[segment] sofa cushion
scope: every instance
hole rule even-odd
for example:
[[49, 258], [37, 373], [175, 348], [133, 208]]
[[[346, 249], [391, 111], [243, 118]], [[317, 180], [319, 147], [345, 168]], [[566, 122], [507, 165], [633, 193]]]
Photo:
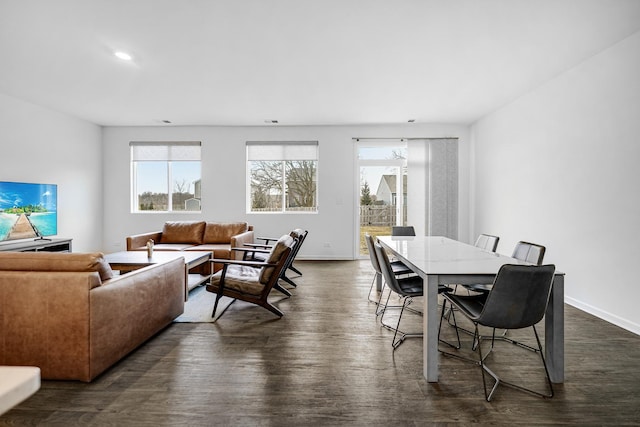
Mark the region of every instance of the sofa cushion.
[[54, 271], [77, 272], [91, 272], [95, 271], [99, 273], [101, 281], [105, 281], [113, 277], [113, 272], [111, 268], [104, 258], [103, 254], [98, 252], [92, 253], [72, 253], [50, 252], [0, 252], [0, 270], [29, 271]]
[[230, 246], [227, 244], [202, 244], [204, 245], [191, 246], [184, 251], [207, 251], [212, 252], [212, 257], [214, 258], [231, 259], [232, 252]]
[[[182, 243], [159, 243], [154, 245], [154, 251], [185, 251], [196, 246], [192, 244]], [[146, 247], [140, 249], [142, 250], [146, 250]]]
[[204, 233], [203, 243], [207, 244], [208, 243], [230, 243], [232, 237], [245, 232], [248, 230], [248, 224], [244, 222], [220, 223], [214, 222], [207, 222]]
[[180, 243], [201, 244], [202, 242], [205, 225], [205, 221], [167, 221], [164, 225], [161, 240], [159, 243]]
[[[278, 263], [286, 249], [290, 247], [294, 239], [288, 235], [282, 235], [278, 240], [272, 248], [266, 261], [268, 263]], [[259, 279], [260, 283], [264, 284], [268, 283], [276, 267], [263, 267]]]

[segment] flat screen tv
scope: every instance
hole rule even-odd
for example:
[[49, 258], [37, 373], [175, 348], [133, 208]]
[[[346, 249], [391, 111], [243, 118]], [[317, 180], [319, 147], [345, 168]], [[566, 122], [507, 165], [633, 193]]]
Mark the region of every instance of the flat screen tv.
[[10, 240], [27, 239], [32, 238], [36, 239], [57, 234], [57, 185], [53, 184], [10, 182], [0, 181], [0, 242]]

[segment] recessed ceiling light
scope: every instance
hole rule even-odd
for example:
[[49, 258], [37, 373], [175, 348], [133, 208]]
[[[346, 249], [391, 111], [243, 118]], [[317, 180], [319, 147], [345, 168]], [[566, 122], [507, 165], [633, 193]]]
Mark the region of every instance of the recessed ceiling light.
[[132, 56], [129, 54], [125, 52], [120, 51], [116, 51], [115, 53], [114, 51], [114, 55], [120, 59], [127, 61], [128, 61], [132, 60]]

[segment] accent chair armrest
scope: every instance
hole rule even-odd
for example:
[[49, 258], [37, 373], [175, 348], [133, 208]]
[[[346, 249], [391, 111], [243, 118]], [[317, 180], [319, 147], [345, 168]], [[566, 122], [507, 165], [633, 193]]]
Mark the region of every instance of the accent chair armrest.
[[232, 251], [230, 257], [239, 259], [243, 257], [238, 253], [233, 253], [233, 249], [237, 247], [241, 247], [246, 244], [250, 244], [254, 242], [254, 232], [250, 230], [240, 234], [231, 237], [230, 242], [230, 246]]
[[240, 265], [254, 267], [275, 266], [275, 263], [269, 263], [262, 261], [250, 261], [230, 259], [210, 259], [210, 263], [218, 263], [226, 265], [230, 265], [231, 264], [236, 265]]
[[243, 252], [245, 253], [249, 252], [254, 253], [252, 252], [269, 253], [271, 249], [272, 248], [266, 249], [254, 248], [250, 247], [242, 248], [243, 247], [239, 247], [237, 248], [233, 248], [231, 249], [239, 252]]
[[254, 248], [261, 248], [265, 249], [269, 248], [269, 249], [273, 247], [275, 245], [260, 244], [252, 243], [254, 244], [249, 244], [245, 243], [244, 246]]
[[263, 240], [265, 241], [265, 245], [270, 245], [269, 241], [274, 241], [274, 242], [278, 240], [280, 238], [274, 237], [256, 237], [256, 240]]
[[236, 255], [236, 259], [241, 259], [244, 261], [251, 259], [256, 258], [255, 255], [257, 253], [268, 254], [271, 252], [271, 249], [261, 249], [248, 247], [246, 248], [232, 248], [233, 251], [236, 251], [237, 254], [241, 253], [243, 257], [237, 257]]

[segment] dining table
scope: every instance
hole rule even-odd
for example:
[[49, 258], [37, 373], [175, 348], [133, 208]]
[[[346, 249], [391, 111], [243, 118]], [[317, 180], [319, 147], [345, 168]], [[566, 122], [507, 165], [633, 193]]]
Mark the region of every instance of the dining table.
[[[479, 248], [472, 245], [442, 236], [377, 236], [381, 245], [423, 279], [424, 287], [423, 336], [423, 374], [428, 382], [438, 382], [439, 366], [438, 335], [439, 322], [438, 301], [438, 285], [491, 283], [502, 265], [509, 264], [531, 265], [531, 263]], [[551, 293], [544, 318], [545, 326], [544, 330], [545, 356], [551, 381], [555, 383], [564, 383], [564, 273], [556, 270]]]

